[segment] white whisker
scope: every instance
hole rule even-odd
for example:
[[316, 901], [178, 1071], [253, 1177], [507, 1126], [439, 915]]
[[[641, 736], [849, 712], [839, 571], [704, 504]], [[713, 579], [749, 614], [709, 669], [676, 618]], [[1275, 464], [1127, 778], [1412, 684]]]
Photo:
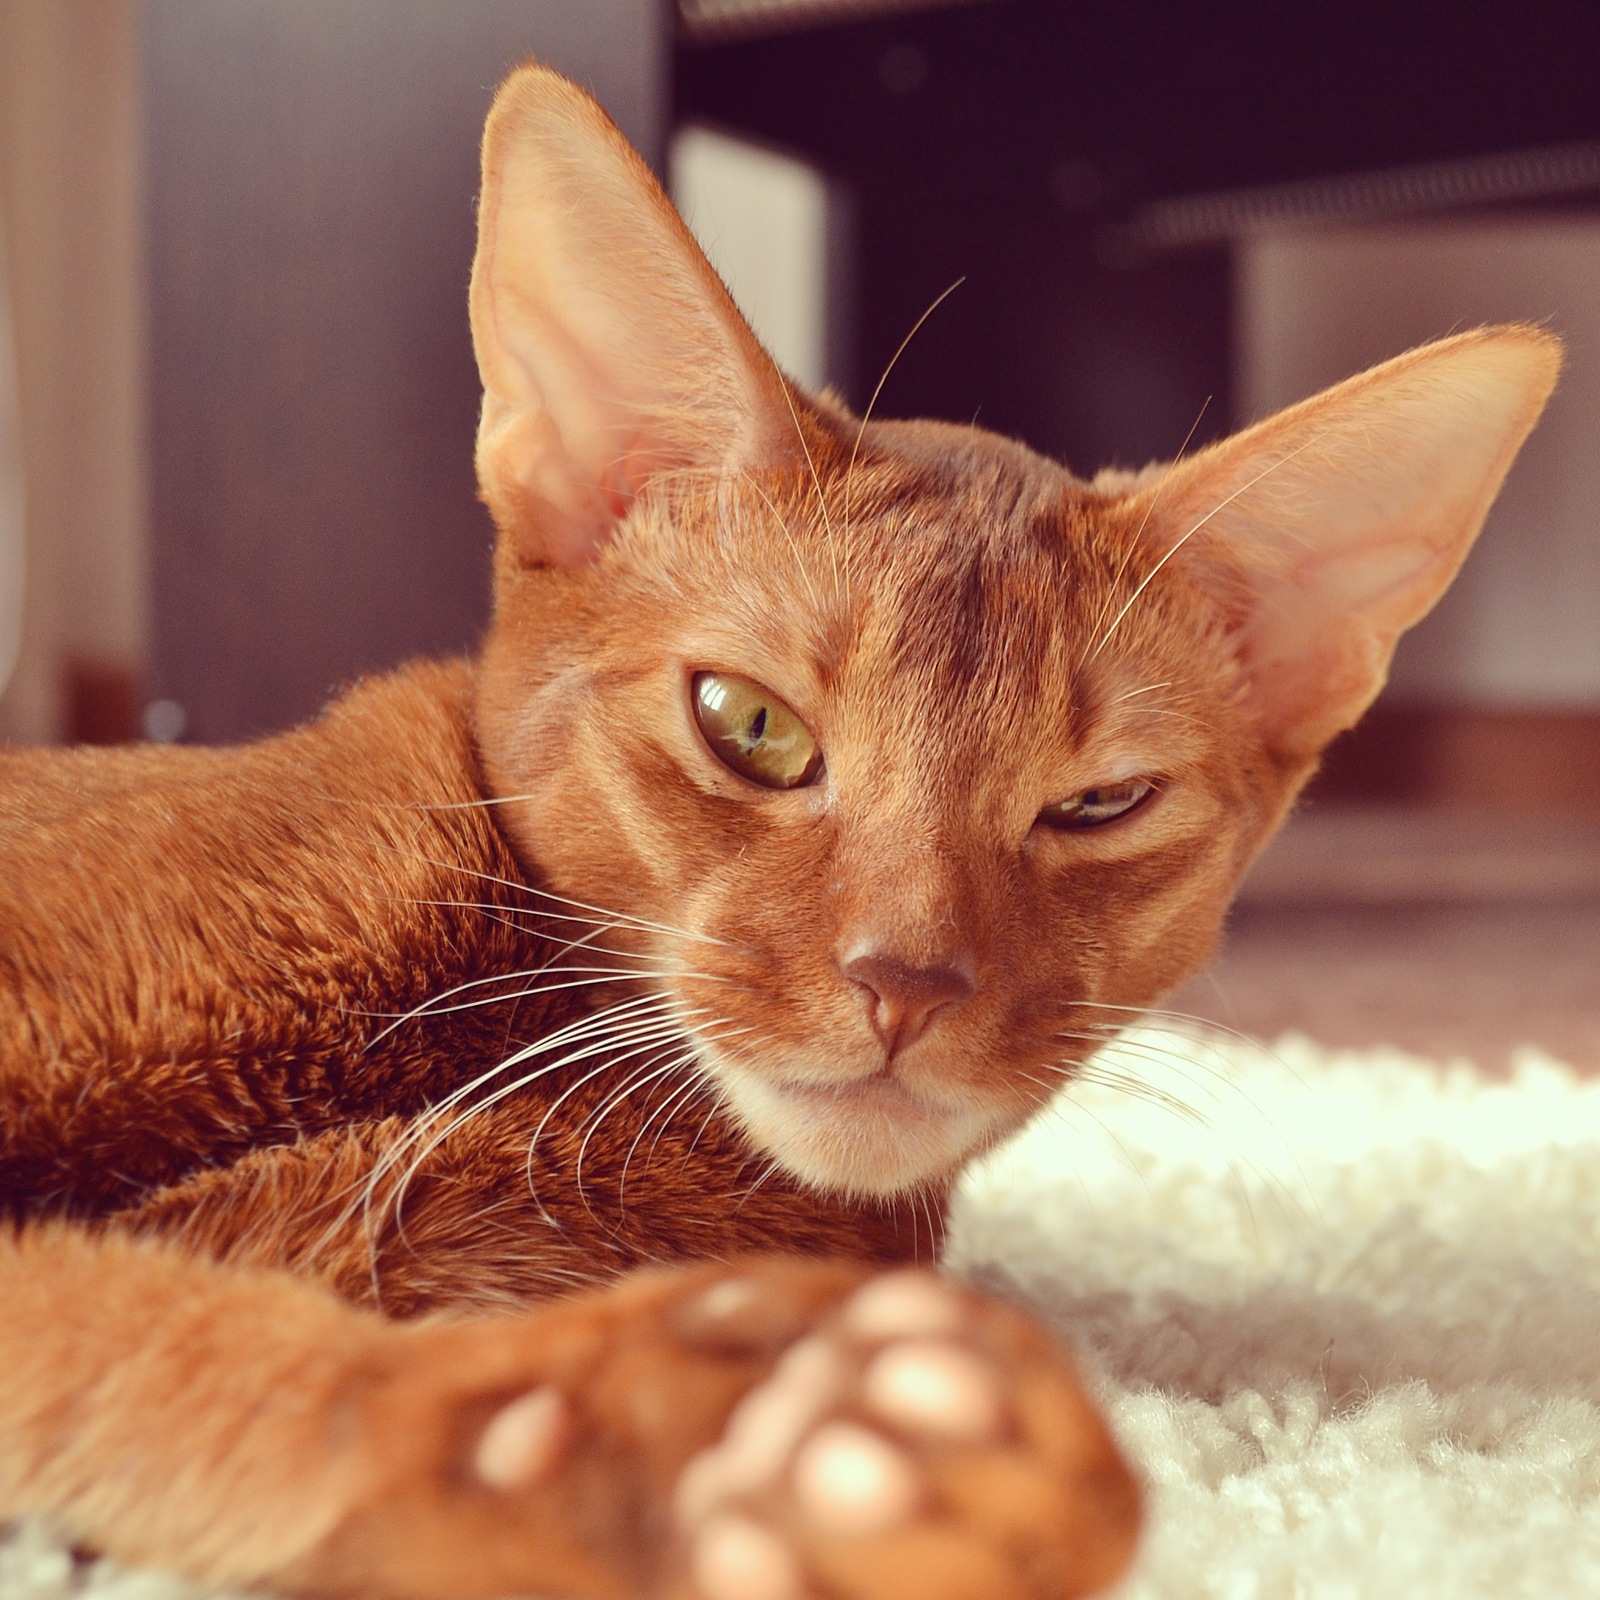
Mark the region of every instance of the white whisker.
[[1229, 505], [1321, 438], [1317, 434], [1256, 474], [1193, 524], [1167, 551], [1139, 583], [1128, 600], [1114, 618], [1087, 659], [1086, 664], [1097, 659], [1135, 603], [1157, 575], [1188, 541]]
[[[562, 975], [579, 974], [561, 981], [535, 985], [518, 990], [449, 1005], [438, 1003], [465, 991], [497, 983], [515, 982], [538, 976], [547, 969], [515, 974], [503, 974], [469, 981], [443, 992], [409, 1011], [398, 1015], [368, 1042], [367, 1051], [408, 1021], [447, 1014], [603, 984], [683, 976], [712, 980], [713, 975], [693, 973], [660, 973], [612, 968], [556, 968]], [[393, 1016], [389, 1013], [360, 1013], [375, 1017]]]
[[846, 569], [848, 576], [850, 551], [849, 535], [854, 470], [865, 431], [877, 402], [885, 385], [907, 347], [936, 310], [967, 278], [963, 275], [955, 280], [928, 305], [904, 337], [886, 365], [863, 413], [854, 441], [845, 477], [843, 517]]
[[[598, 1044], [588, 1044], [578, 1057], [626, 1038], [639, 1029], [661, 1025], [671, 1005], [661, 997], [645, 995], [575, 1020], [534, 1044], [522, 1048], [451, 1093], [420, 1116], [371, 1171], [365, 1183], [363, 1199], [334, 1226], [340, 1226], [358, 1210], [365, 1215], [367, 1235], [377, 1249], [371, 1219], [378, 1186], [385, 1175], [399, 1165], [409, 1148], [425, 1139], [436, 1124], [477, 1090], [534, 1056], [602, 1035]], [[418, 1167], [457, 1127], [513, 1092], [570, 1062], [570, 1055], [523, 1076], [475, 1104], [430, 1141], [399, 1183], [391, 1199], [398, 1208], [406, 1187]]]
[[[681, 1036], [681, 1025], [675, 1017], [650, 1017], [615, 1029], [607, 1035], [566, 1053], [559, 1059], [496, 1088], [436, 1132], [413, 1158], [397, 1185], [391, 1204], [396, 1230], [404, 1242], [401, 1213], [405, 1191], [427, 1160], [456, 1130], [510, 1096], [551, 1073], [628, 1043], [632, 1048], [610, 1056], [561, 1095], [547, 1111], [539, 1126], [541, 1132], [552, 1114], [579, 1087], [601, 1073], [655, 1045]], [[523, 1051], [511, 1060], [526, 1059], [529, 1052]]]
[[840, 594], [840, 577], [832, 525], [826, 498], [817, 469], [787, 382], [779, 376], [779, 385], [792, 419], [796, 435], [805, 458], [823, 520], [827, 545], [833, 570], [835, 594]]
[[[1145, 530], [1171, 477], [1171, 470], [1160, 479], [1140, 522], [1127, 546], [1107, 588], [1107, 595], [1096, 616], [1090, 636], [1097, 636], [1114, 600], [1115, 593], [1134, 556], [1141, 546]], [[1208, 395], [1184, 439], [1174, 460], [1172, 470], [1182, 461], [1189, 445], [1203, 418], [1212, 397]], [[1097, 648], [1093, 654], [1079, 660], [1074, 669], [1076, 675], [1098, 652]]]
[[597, 915], [610, 920], [617, 926], [627, 925], [643, 931], [649, 931], [726, 947], [726, 941], [714, 937], [599, 906], [551, 891], [446, 861], [440, 861], [424, 855], [415, 855], [415, 859], [444, 871], [458, 872], [475, 879]]

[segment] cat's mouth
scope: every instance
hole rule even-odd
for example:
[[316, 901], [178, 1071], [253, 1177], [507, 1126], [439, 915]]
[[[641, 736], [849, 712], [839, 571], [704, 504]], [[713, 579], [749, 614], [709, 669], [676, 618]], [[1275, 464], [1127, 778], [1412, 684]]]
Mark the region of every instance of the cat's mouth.
[[969, 1156], [992, 1141], [1003, 1118], [997, 1108], [985, 1109], [964, 1096], [959, 1102], [919, 1092], [889, 1068], [850, 1079], [773, 1078], [739, 1065], [712, 1069], [747, 1135], [792, 1174], [812, 1186], [856, 1195], [889, 1196], [949, 1175]]

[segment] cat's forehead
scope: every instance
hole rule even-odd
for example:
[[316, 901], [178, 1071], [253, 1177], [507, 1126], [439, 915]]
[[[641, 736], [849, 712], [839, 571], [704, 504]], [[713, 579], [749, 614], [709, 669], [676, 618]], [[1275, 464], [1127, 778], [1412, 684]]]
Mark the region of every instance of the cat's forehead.
[[1088, 484], [1023, 446], [976, 429], [933, 423], [889, 423], [837, 440], [825, 440], [798, 471], [731, 477], [719, 487], [715, 512], [697, 521], [698, 536], [684, 541], [682, 527], [665, 534], [681, 550], [670, 600], [689, 635], [687, 651], [711, 665], [748, 673], [809, 707], [820, 699], [848, 708], [863, 728], [915, 715], [920, 726], [944, 725], [964, 742], [1012, 721], [1022, 706], [1063, 732], [1081, 720], [1091, 680], [1124, 689], [1122, 650], [1096, 659], [1094, 633], [1108, 621], [1108, 602], [1126, 573], [1129, 536], [1117, 494]]
[[1004, 484], [1052, 495], [1088, 488], [1065, 467], [1016, 440], [979, 427], [927, 419], [874, 421], [852, 434], [852, 447], [858, 457], [890, 473], [910, 474], [919, 484], [950, 489]]
[[918, 421], [875, 425], [840, 460], [841, 450], [812, 461], [806, 474], [789, 480], [782, 498], [761, 488], [738, 521], [765, 529], [768, 560], [746, 578], [763, 597], [786, 592], [790, 617], [811, 619], [809, 641], [829, 677], [891, 673], [947, 701], [1003, 679], [1012, 689], [1060, 674], [1063, 656], [1086, 627], [1086, 609], [1111, 580], [1123, 543], [1108, 497], [1024, 446], [974, 428]]

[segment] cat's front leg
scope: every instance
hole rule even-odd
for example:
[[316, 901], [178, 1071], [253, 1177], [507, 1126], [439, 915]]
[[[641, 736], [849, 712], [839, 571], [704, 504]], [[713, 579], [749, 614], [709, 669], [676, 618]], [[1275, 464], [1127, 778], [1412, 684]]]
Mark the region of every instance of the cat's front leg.
[[902, 1205], [858, 1204], [804, 1189], [752, 1161], [742, 1140], [718, 1120], [669, 1129], [660, 1146], [645, 1142], [625, 1190], [556, 1160], [540, 1171], [529, 1160], [538, 1113], [510, 1103], [452, 1121], [390, 1119], [336, 1127], [286, 1146], [267, 1147], [158, 1191], [109, 1219], [117, 1231], [181, 1241], [187, 1251], [242, 1266], [283, 1269], [397, 1317], [437, 1310], [497, 1310], [541, 1300], [617, 1276], [642, 1263], [701, 1260], [768, 1250], [856, 1258], [884, 1265], [932, 1259], [942, 1235], [942, 1202], [936, 1191], [915, 1195]]
[[374, 1471], [358, 1501], [325, 1539], [268, 1581], [308, 1592], [413, 1597], [541, 1593], [692, 1600], [1058, 1600], [1099, 1590], [1124, 1570], [1137, 1533], [1139, 1493], [1061, 1351], [1024, 1315], [921, 1274], [784, 1258], [754, 1258], [736, 1265], [643, 1273], [523, 1319], [398, 1329], [410, 1354], [358, 1397], [350, 1418]]

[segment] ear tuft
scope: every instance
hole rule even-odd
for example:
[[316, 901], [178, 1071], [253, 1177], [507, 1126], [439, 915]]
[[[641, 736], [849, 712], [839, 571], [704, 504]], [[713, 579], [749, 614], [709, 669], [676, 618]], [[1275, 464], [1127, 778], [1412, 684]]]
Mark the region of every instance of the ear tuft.
[[531, 63], [510, 75], [496, 96], [484, 131], [478, 245], [469, 292], [473, 338], [485, 394], [476, 450], [480, 488], [500, 530], [529, 562], [576, 566], [592, 559], [630, 503], [659, 474], [687, 470], [720, 471], [766, 458], [781, 450], [788, 410], [783, 381], [646, 166], [594, 100], [556, 73]]
[[1269, 748], [1286, 761], [1307, 761], [1358, 718], [1382, 687], [1397, 638], [1431, 609], [1465, 558], [1516, 454], [1554, 388], [1562, 359], [1559, 339], [1530, 325], [1484, 328], [1418, 348], [1309, 399], [1174, 467], [1129, 502], [1169, 555], [1185, 548], [1185, 562], [1223, 592], [1234, 614], [1248, 694]]

